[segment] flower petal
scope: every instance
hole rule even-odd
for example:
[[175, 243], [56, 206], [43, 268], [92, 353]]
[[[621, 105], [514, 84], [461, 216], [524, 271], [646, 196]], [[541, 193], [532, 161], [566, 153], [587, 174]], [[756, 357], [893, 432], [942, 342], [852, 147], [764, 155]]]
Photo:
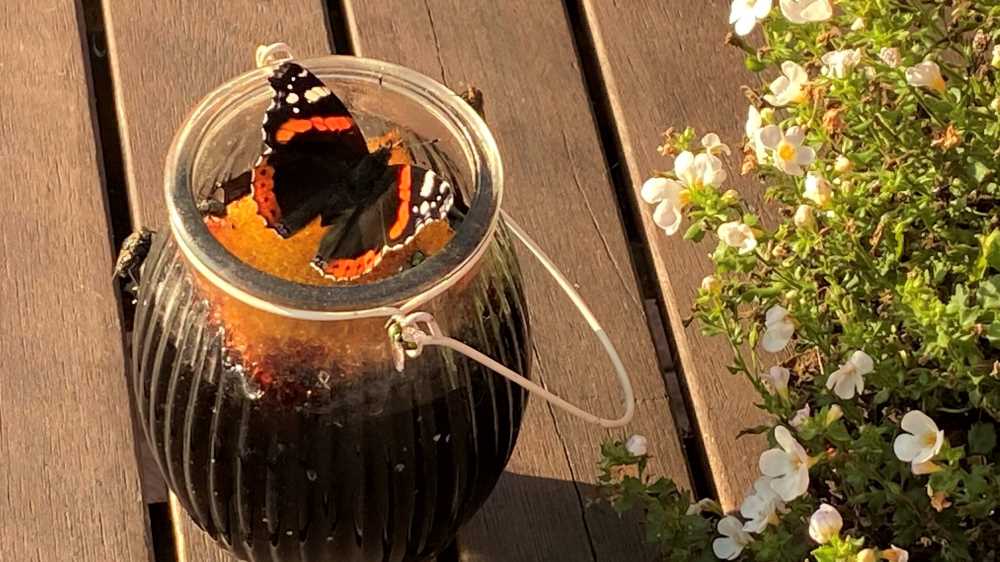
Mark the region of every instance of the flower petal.
[[896, 437], [893, 446], [894, 453], [899, 460], [906, 462], [911, 462], [922, 452], [922, 448], [918, 439], [914, 436], [908, 433], [904, 433]]
[[844, 374], [843, 376], [839, 378], [835, 385], [834, 392], [838, 397], [845, 400], [849, 400], [853, 398], [857, 389], [861, 378], [857, 373], [852, 371]]
[[775, 149], [783, 138], [782, 130], [776, 125], [768, 125], [759, 130], [758, 135], [761, 142], [768, 148]]
[[789, 315], [787, 309], [780, 305], [772, 305], [767, 311], [765, 315], [765, 323], [769, 328], [779, 323], [783, 323]]
[[938, 425], [928, 416], [920, 410], [914, 410], [909, 412], [902, 418], [901, 425], [902, 429], [907, 432], [915, 435], [919, 435], [925, 433], [938, 432]]
[[854, 352], [849, 360], [854, 366], [857, 372], [861, 375], [865, 375], [871, 373], [874, 369], [874, 361], [868, 354], [859, 350]]
[[741, 537], [742, 525], [738, 519], [732, 516], [722, 517], [717, 526], [719, 532], [724, 535], [730, 537]]
[[675, 158], [674, 165], [674, 171], [678, 178], [683, 180], [690, 173], [690, 169], [694, 163], [695, 157], [690, 151], [684, 151]]
[[794, 467], [791, 458], [787, 453], [780, 449], [769, 449], [762, 454], [759, 460], [759, 468], [764, 475], [773, 478], [781, 477], [793, 471]]
[[666, 235], [672, 235], [676, 233], [680, 226], [682, 221], [682, 215], [678, 207], [672, 204], [668, 201], [662, 201], [656, 208], [653, 213], [653, 219], [655, 224], [665, 231]]
[[734, 28], [735, 33], [740, 36], [746, 36], [752, 32], [757, 23], [757, 18], [751, 13], [743, 13], [735, 23]]
[[737, 558], [742, 551], [743, 547], [730, 538], [717, 538], [712, 542], [713, 553], [721, 560], [733, 560]]
[[774, 432], [775, 439], [779, 445], [785, 452], [799, 456], [804, 455], [804, 450], [791, 433], [786, 427], [780, 425], [775, 427]]
[[793, 61], [784, 61], [781, 66], [782, 73], [788, 78], [791, 83], [796, 84], [801, 84], [808, 81], [808, 75], [803, 67]]
[[805, 137], [805, 132], [803, 128], [799, 126], [791, 126], [785, 133], [785, 140], [790, 143], [797, 147], [802, 144]]
[[766, 352], [775, 353], [782, 351], [788, 344], [790, 340], [790, 334], [783, 333], [780, 328], [774, 328], [772, 329], [767, 329], [761, 339], [761, 346]]
[[653, 177], [646, 180], [642, 185], [640, 193], [641, 197], [646, 203], [651, 204], [657, 203], [665, 198], [670, 180], [660, 177]]
[[803, 495], [807, 491], [809, 482], [808, 475], [808, 471], [799, 469], [794, 471], [783, 477], [772, 480], [771, 485], [773, 490], [785, 501], [791, 501]]
[[769, 13], [772, 8], [773, 3], [772, 0], [758, 0], [753, 7], [753, 12], [754, 16], [758, 19], [764, 19]]

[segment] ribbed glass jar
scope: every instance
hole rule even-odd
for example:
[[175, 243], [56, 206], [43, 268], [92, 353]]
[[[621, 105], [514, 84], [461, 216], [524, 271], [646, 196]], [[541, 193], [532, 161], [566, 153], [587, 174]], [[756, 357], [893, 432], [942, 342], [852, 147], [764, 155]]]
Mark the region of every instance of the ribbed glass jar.
[[269, 100], [264, 68], [231, 81], [206, 98], [184, 124], [168, 156], [166, 186], [171, 231], [159, 234], [143, 267], [133, 334], [133, 388], [144, 431], [169, 487], [197, 523], [225, 547], [243, 559], [280, 561], [408, 561], [430, 559], [448, 544], [461, 524], [482, 505], [505, 467], [517, 438], [527, 393], [504, 378], [451, 351], [431, 347], [396, 371], [382, 311], [415, 300], [437, 319], [444, 331], [527, 375], [531, 345], [518, 265], [506, 230], [497, 218], [503, 177], [493, 141], [480, 119], [455, 95], [430, 79], [394, 65], [358, 58], [328, 57], [302, 61], [344, 100], [368, 136], [396, 128], [410, 144], [423, 146], [416, 163], [433, 169], [462, 191], [470, 209], [445, 249], [403, 273], [373, 283], [333, 287], [307, 286], [278, 279], [244, 265], [212, 239], [194, 203], [216, 183], [248, 170], [260, 146], [259, 121]]

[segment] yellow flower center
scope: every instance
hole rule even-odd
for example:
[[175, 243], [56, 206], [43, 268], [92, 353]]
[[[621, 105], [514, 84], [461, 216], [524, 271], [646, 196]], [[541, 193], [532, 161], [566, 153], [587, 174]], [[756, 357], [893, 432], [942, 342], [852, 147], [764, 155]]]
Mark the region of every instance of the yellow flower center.
[[930, 87], [934, 90], [940, 93], [944, 92], [946, 88], [945, 80], [940, 76], [935, 76], [932, 80]]
[[778, 145], [776, 149], [776, 153], [781, 160], [786, 161], [790, 161], [794, 159], [796, 154], [796, 147], [787, 141], [783, 139]]
[[928, 448], [932, 447], [936, 444], [937, 438], [937, 434], [930, 432], [923, 435], [921, 440], [923, 445]]

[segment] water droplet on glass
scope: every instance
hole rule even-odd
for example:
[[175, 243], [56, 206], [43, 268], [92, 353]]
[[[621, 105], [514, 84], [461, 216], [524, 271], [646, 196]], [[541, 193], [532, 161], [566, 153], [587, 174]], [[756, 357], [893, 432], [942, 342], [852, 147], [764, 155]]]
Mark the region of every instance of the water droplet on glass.
[[438, 442], [441, 438], [441, 434], [435, 434], [432, 439], [434, 442]]
[[397, 464], [395, 467], [395, 471], [398, 472], [403, 472], [404, 468], [405, 470], [405, 465], [403, 464]]
[[330, 378], [330, 374], [324, 370], [320, 370], [317, 374], [317, 379], [322, 387], [329, 388]]
[[317, 480], [318, 476], [317, 472], [313, 470], [307, 470], [306, 475], [308, 480], [314, 482]]

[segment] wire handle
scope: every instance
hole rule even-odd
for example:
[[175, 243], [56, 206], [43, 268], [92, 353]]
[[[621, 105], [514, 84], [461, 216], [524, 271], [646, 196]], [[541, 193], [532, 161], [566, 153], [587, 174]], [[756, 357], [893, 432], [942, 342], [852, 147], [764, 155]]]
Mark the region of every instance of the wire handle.
[[502, 218], [514, 234], [542, 264], [581, 313], [611, 359], [622, 392], [625, 411], [618, 419], [609, 419], [592, 414], [556, 395], [536, 383], [462, 342], [444, 334], [431, 314], [426, 312], [405, 313], [402, 309], [391, 317], [386, 324], [393, 350], [394, 360], [397, 370], [403, 371], [406, 358], [417, 358], [425, 347], [433, 345], [451, 349], [494, 371], [559, 408], [576, 417], [605, 428], [617, 428], [628, 424], [634, 416], [635, 404], [634, 393], [630, 379], [617, 351], [598, 321], [582, 298], [551, 260], [537, 244], [505, 211], [500, 210]]

